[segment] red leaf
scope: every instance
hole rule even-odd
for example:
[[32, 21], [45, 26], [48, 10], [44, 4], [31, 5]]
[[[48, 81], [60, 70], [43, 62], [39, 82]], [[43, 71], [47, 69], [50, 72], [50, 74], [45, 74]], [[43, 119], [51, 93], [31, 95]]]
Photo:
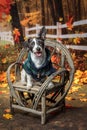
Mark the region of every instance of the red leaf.
[[73, 22], [74, 16], [69, 16], [68, 18], [68, 22], [66, 23], [69, 30], [72, 30], [73, 26]]

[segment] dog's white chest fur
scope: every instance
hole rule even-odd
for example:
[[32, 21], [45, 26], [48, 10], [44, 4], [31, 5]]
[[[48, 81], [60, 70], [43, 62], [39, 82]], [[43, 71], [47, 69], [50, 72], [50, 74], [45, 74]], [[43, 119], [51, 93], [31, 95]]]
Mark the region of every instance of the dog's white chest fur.
[[31, 59], [33, 62], [36, 68], [40, 68], [44, 63], [46, 59], [46, 55], [45, 51], [44, 51], [41, 57], [38, 58], [38, 57], [31, 52]]

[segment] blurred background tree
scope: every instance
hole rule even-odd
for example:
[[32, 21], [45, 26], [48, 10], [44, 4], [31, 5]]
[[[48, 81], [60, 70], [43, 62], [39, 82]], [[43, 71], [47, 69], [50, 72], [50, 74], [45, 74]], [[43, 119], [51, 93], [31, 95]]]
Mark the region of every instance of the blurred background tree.
[[[57, 21], [58, 22], [65, 23], [69, 20], [69, 18], [73, 17], [73, 21], [77, 21], [79, 20], [86, 19], [87, 17], [87, 1], [85, 0], [0, 0], [0, 21], [6, 21], [6, 25], [7, 24], [7, 20], [6, 15], [11, 15], [11, 20], [12, 29], [17, 28], [18, 28], [21, 34], [20, 37], [20, 42], [24, 41], [24, 29], [26, 26], [29, 27], [35, 26], [36, 24], [45, 25], [55, 25]], [[87, 28], [87, 27], [85, 27], [85, 31]]]

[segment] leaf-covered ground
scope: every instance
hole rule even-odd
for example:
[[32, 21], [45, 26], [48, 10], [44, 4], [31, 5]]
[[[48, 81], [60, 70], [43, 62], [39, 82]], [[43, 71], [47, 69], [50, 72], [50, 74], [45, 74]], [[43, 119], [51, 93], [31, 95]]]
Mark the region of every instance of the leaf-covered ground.
[[[35, 130], [33, 129], [42, 130], [40, 129], [47, 130], [58, 130], [56, 129], [63, 130], [85, 130], [87, 129], [87, 122], [86, 124], [87, 118], [87, 79], [87, 75], [86, 64], [85, 66], [86, 59], [83, 57], [87, 57], [87, 56], [86, 52], [81, 59], [83, 65], [81, 65], [80, 60], [80, 55], [81, 54], [77, 55], [73, 53], [72, 52], [72, 56], [74, 60], [75, 67], [77, 68], [76, 71], [74, 78], [73, 84], [66, 98], [66, 108], [67, 108], [65, 113], [63, 113], [55, 115], [55, 113], [52, 113], [52, 117], [48, 119], [48, 123], [44, 126], [41, 126], [40, 123], [40, 118], [39, 118], [35, 116], [31, 116], [28, 114], [24, 112], [18, 112], [14, 115], [16, 116], [10, 114], [9, 95], [9, 89], [6, 78], [6, 72], [9, 65], [16, 60], [19, 53], [19, 50], [13, 46], [9, 45], [4, 45], [6, 46], [0, 46], [0, 130]], [[81, 67], [83, 66], [84, 68]], [[78, 59], [77, 57], [78, 55]], [[79, 63], [79, 67], [78, 65]], [[13, 77], [14, 79], [14, 76]]]

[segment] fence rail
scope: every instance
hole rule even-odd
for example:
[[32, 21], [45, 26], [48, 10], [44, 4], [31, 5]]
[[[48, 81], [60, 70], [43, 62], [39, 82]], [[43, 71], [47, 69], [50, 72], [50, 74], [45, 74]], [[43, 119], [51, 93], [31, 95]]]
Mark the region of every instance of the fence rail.
[[[76, 34], [72, 33], [74, 34], [62, 34], [62, 30], [63, 28], [67, 28], [67, 24], [63, 24], [57, 23], [56, 25], [52, 26], [45, 26], [47, 30], [48, 29], [55, 29], [56, 30], [56, 34], [55, 35], [51, 34], [47, 34], [46, 37], [49, 38], [57, 39], [60, 38], [64, 39], [73, 38], [77, 38], [78, 37], [83, 38], [87, 38], [87, 33]], [[31, 28], [27, 28], [26, 26], [25, 31], [25, 37], [28, 38], [32, 37], [36, 37], [39, 31], [42, 27], [43, 26], [39, 26], [37, 23], [36, 26]], [[82, 46], [84, 45], [81, 46], [77, 45], [79, 46], [75, 45], [67, 45], [68, 48], [70, 48], [78, 50], [87, 50], [87, 46]], [[76, 26], [87, 25], [87, 18], [86, 20], [82, 20], [74, 22], [72, 26]], [[36, 31], [36, 33], [30, 34], [28, 34], [32, 31]]]
[[12, 43], [14, 46], [14, 43], [12, 33], [13, 32], [9, 31], [7, 32], [0, 32], [0, 41], [8, 41]]

